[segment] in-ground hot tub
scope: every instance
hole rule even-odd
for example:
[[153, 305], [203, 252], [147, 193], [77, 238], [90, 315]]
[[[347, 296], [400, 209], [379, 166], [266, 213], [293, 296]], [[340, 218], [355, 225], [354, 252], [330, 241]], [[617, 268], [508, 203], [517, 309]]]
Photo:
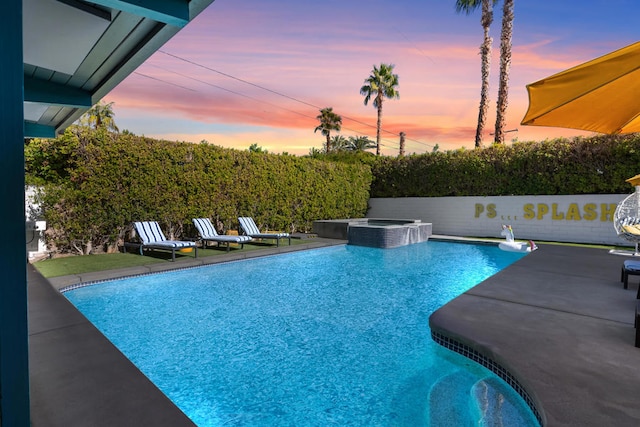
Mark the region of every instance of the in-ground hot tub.
[[369, 218], [361, 218], [359, 219], [347, 219], [314, 221], [313, 230], [319, 237], [323, 237], [347, 240], [349, 244], [363, 246], [383, 248], [392, 248], [427, 241], [432, 233], [432, 224], [413, 219], [391, 219]]

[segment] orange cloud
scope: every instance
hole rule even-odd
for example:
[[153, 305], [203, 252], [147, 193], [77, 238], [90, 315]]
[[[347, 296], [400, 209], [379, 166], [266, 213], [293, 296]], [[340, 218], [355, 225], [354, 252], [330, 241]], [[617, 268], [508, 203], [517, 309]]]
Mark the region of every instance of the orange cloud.
[[[324, 138], [314, 130], [319, 109], [330, 106], [343, 117], [343, 135], [365, 135], [375, 139], [376, 110], [370, 105], [365, 106], [359, 90], [374, 64], [389, 62], [395, 64], [400, 78], [400, 99], [385, 101], [382, 122], [385, 154], [396, 154], [398, 145], [398, 132], [406, 132], [413, 152], [430, 151], [436, 143], [441, 149], [472, 148], [474, 143], [480, 88], [480, 26], [476, 24], [473, 33], [430, 34], [411, 30], [410, 23], [401, 29], [365, 21], [353, 24], [349, 14], [337, 14], [328, 32], [325, 20], [297, 18], [294, 10], [275, 10], [263, 4], [239, 13], [230, 4], [221, 3], [206, 11], [143, 65], [108, 96], [108, 101], [115, 101], [116, 119], [121, 109], [130, 117], [170, 119], [180, 123], [180, 129], [156, 134], [153, 128], [130, 128], [132, 132], [163, 138], [198, 142], [203, 139], [220, 145], [241, 148], [257, 143], [270, 151], [306, 154], [311, 146], [321, 147]], [[599, 55], [597, 50], [607, 46], [573, 45], [571, 49], [558, 47], [561, 40], [546, 36], [532, 42], [514, 45], [511, 72], [507, 121], [508, 139], [531, 140], [581, 134], [577, 131], [519, 126], [529, 104], [525, 85]], [[491, 143], [494, 124], [499, 64], [498, 45], [496, 40], [492, 58], [490, 104], [484, 135], [485, 144]], [[288, 22], [285, 28], [273, 28], [273, 22]]]

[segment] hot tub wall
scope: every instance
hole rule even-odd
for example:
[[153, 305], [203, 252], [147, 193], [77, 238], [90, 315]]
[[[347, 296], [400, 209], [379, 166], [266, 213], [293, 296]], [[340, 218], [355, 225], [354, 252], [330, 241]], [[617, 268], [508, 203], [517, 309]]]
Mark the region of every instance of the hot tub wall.
[[349, 245], [353, 245], [382, 248], [392, 248], [427, 241], [431, 235], [432, 227], [432, 223], [419, 223], [419, 224], [392, 226], [384, 226], [352, 225], [347, 228]]

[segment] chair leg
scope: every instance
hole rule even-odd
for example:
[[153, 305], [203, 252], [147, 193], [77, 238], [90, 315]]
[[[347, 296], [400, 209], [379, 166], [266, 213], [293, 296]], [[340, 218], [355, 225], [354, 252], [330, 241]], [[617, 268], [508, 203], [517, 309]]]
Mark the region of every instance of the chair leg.
[[636, 307], [635, 320], [634, 326], [636, 330], [635, 339], [635, 347], [636, 347], [640, 348], [640, 302], [638, 302]]
[[628, 289], [628, 281], [629, 275], [627, 271], [623, 269], [623, 275], [624, 289]]

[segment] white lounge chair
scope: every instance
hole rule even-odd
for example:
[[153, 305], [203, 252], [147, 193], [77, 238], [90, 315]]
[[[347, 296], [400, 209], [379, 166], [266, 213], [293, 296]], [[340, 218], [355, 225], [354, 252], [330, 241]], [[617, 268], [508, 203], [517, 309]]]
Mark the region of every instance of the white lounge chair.
[[289, 246], [291, 243], [291, 238], [289, 234], [285, 232], [275, 233], [261, 233], [254, 221], [251, 217], [238, 217], [241, 229], [243, 230], [245, 235], [249, 236], [255, 239], [275, 239], [278, 247], [279, 245], [279, 240], [281, 239], [288, 238]]
[[175, 261], [175, 251], [190, 248], [195, 249], [195, 258], [197, 258], [197, 247], [195, 242], [191, 241], [185, 241], [167, 240], [159, 225], [156, 221], [143, 221], [141, 222], [135, 222], [134, 225], [141, 242], [139, 250], [141, 255], [143, 255], [143, 249], [150, 249], [171, 251], [172, 255], [172, 261]]
[[227, 252], [229, 252], [231, 243], [235, 243], [240, 244], [242, 250], [244, 243], [254, 240], [250, 236], [223, 235], [219, 235], [215, 229], [209, 218], [194, 218], [193, 222], [199, 234], [199, 238], [202, 242], [203, 248], [206, 248], [207, 242], [217, 242], [219, 247], [221, 243], [226, 243], [227, 247]]

